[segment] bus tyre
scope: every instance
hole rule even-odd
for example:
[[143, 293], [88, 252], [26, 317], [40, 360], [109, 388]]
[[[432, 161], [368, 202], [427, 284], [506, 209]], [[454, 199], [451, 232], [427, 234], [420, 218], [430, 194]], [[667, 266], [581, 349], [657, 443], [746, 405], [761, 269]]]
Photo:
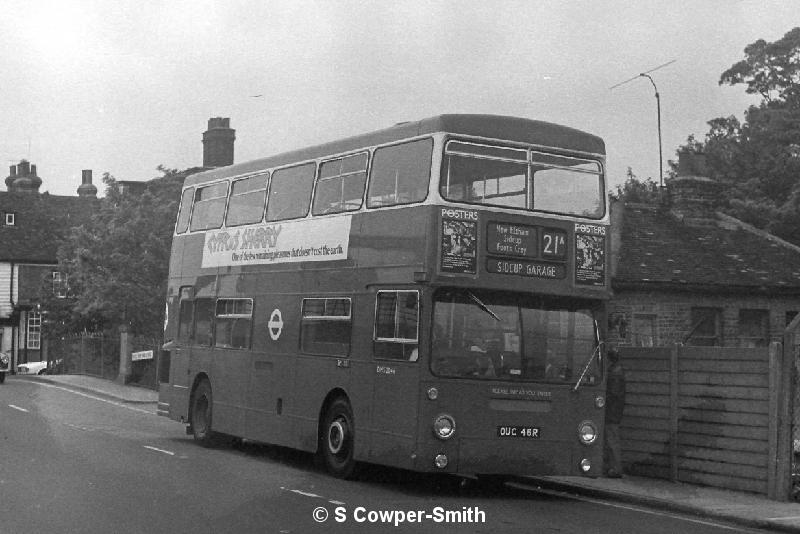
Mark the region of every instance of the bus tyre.
[[348, 401], [343, 398], [337, 398], [328, 406], [322, 421], [319, 448], [319, 453], [322, 462], [327, 471], [336, 477], [345, 479], [350, 478], [354, 475], [356, 464], [354, 457], [355, 428], [352, 410]]
[[193, 437], [201, 446], [208, 447], [214, 445], [214, 436], [212, 430], [212, 391], [210, 383], [206, 380], [202, 380], [195, 389], [192, 399], [190, 422]]

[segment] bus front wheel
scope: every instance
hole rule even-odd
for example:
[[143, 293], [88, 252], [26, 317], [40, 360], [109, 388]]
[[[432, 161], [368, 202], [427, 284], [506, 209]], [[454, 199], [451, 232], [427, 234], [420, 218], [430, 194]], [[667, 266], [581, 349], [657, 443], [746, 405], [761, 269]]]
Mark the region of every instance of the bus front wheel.
[[198, 385], [193, 395], [192, 400], [190, 423], [193, 437], [200, 444], [205, 447], [209, 447], [213, 445], [212, 419], [212, 391], [210, 383], [206, 380], [202, 380]]
[[328, 407], [323, 418], [320, 435], [319, 452], [322, 461], [328, 472], [337, 477], [347, 479], [354, 475], [356, 464], [354, 456], [355, 428], [351, 406], [345, 398], [337, 398]]

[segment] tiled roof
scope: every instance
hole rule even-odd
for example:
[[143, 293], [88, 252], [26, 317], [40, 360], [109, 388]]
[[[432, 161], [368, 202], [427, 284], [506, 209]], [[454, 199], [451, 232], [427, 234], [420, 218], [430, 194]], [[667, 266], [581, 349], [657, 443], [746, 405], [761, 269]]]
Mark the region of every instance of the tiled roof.
[[712, 214], [705, 220], [688, 222], [679, 220], [664, 208], [649, 205], [616, 203], [613, 209], [623, 209], [619, 258], [613, 284], [618, 288], [631, 285], [666, 286], [675, 289], [701, 287], [708, 290], [734, 290], [775, 292], [782, 291], [800, 292], [800, 249], [728, 217]]
[[4, 226], [5, 216], [0, 219], [0, 261], [7, 261], [41, 263], [56, 263], [57, 250], [70, 228], [80, 225], [88, 220], [98, 199], [43, 194], [0, 192], [0, 214], [15, 213], [15, 226]]

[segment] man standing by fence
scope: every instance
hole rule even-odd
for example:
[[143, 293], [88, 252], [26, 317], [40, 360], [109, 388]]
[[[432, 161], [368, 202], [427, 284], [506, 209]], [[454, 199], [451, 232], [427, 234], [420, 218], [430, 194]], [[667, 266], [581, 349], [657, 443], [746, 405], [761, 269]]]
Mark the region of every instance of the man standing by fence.
[[607, 382], [605, 423], [604, 458], [604, 467], [606, 475], [611, 478], [622, 478], [620, 427], [622, 420], [625, 402], [625, 372], [619, 358], [617, 347], [611, 347], [607, 353], [609, 362]]

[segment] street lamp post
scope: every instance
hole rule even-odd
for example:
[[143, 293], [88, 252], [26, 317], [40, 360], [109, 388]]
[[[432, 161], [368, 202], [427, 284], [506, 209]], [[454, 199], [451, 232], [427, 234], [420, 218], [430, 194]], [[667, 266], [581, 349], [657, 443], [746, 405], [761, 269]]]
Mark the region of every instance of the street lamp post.
[[659, 154], [659, 173], [660, 179], [659, 183], [660, 187], [663, 187], [663, 164], [662, 145], [661, 122], [660, 99], [660, 95], [657, 87], [654, 81], [650, 75], [646, 73], [640, 73], [639, 76], [647, 78], [650, 81], [654, 88], [657, 105], [657, 120], [658, 132]]
[[655, 96], [657, 104], [658, 135], [659, 149], [659, 174], [660, 172], [659, 186], [663, 188], [663, 162], [662, 145], [661, 122], [660, 95], [656, 85], [649, 73], [667, 66], [675, 62], [677, 60], [672, 60], [647, 71], [641, 73], [637, 76], [630, 78], [609, 88], [612, 90], [622, 85], [624, 85], [638, 78], [643, 77], [647, 78], [651, 83], [655, 91]]

